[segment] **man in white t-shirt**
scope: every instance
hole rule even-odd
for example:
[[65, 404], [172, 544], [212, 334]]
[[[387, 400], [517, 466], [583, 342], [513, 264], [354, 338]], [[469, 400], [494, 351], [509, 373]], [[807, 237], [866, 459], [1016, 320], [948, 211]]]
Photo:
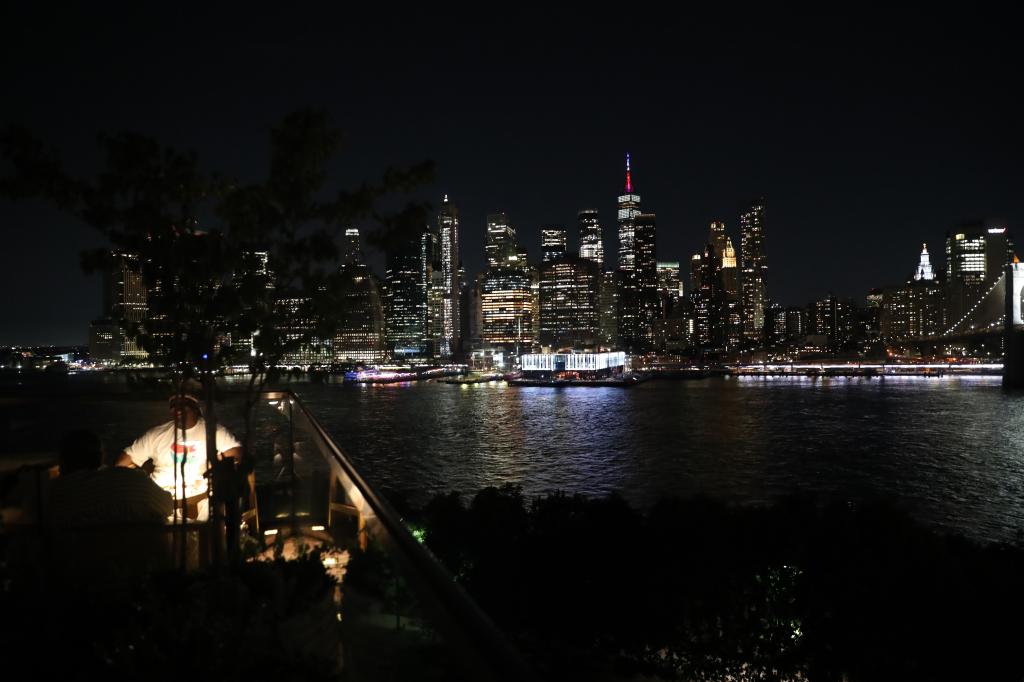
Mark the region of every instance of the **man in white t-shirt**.
[[[194, 509], [198, 509], [198, 519], [208, 518], [208, 490], [206, 440], [206, 425], [201, 415], [199, 401], [192, 395], [173, 395], [169, 402], [171, 421], [149, 430], [122, 452], [116, 463], [120, 466], [148, 468], [151, 461], [153, 481], [180, 501], [186, 500], [186, 516], [195, 517]], [[216, 447], [219, 458], [237, 459], [241, 453], [240, 444], [226, 428], [218, 424], [216, 431]]]

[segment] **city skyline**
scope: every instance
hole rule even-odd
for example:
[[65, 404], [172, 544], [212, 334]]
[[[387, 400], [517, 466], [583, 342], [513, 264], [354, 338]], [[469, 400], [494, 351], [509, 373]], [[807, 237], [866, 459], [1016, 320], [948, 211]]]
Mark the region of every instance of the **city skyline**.
[[[936, 241], [961, 222], [982, 219], [1014, 230], [1024, 218], [1018, 197], [1021, 132], [1003, 99], [1012, 57], [1009, 26], [992, 19], [895, 16], [883, 28], [854, 21], [822, 22], [814, 29], [784, 17], [698, 20], [684, 29], [638, 25], [644, 40], [629, 40], [628, 58], [622, 59], [618, 27], [594, 25], [579, 33], [556, 20], [545, 26], [508, 24], [485, 32], [470, 24], [446, 24], [445, 40], [437, 41], [430, 21], [387, 26], [386, 41], [374, 33], [336, 35], [336, 23], [268, 17], [239, 19], [210, 13], [198, 24], [136, 8], [113, 21], [71, 7], [67, 27], [54, 26], [36, 9], [5, 10], [11, 40], [5, 42], [4, 76], [10, 92], [2, 121], [26, 124], [62, 155], [73, 170], [88, 175], [97, 169], [96, 133], [136, 130], [197, 153], [206, 167], [246, 179], [259, 176], [265, 164], [266, 134], [287, 111], [310, 105], [325, 108], [348, 134], [346, 163], [335, 170], [338, 182], [351, 187], [389, 167], [433, 158], [439, 167], [435, 182], [417, 191], [436, 206], [446, 192], [459, 204], [463, 260], [468, 272], [482, 271], [485, 216], [503, 210], [515, 225], [532, 262], [540, 262], [540, 226], [559, 223], [572, 231], [581, 209], [597, 209], [605, 229], [605, 263], [613, 257], [614, 191], [620, 190], [622, 155], [631, 152], [636, 189], [658, 216], [658, 259], [685, 262], [699, 247], [712, 220], [724, 220], [739, 254], [739, 213], [751, 197], [768, 197], [769, 297], [790, 305], [826, 295], [861, 297], [867, 288], [903, 281], [904, 254]], [[19, 291], [0, 326], [0, 343], [84, 342], [82, 328], [100, 307], [100, 283], [79, 269], [79, 252], [103, 244], [96, 234], [45, 206], [0, 201], [7, 246], [0, 258], [4, 286]], [[944, 49], [965, 36], [987, 47], [954, 56]], [[384, 255], [370, 251], [366, 259], [377, 273], [384, 270]], [[68, 117], [68, 105], [89, 102]]]
[[[293, 341], [280, 360], [290, 366], [393, 363], [419, 365], [452, 361], [514, 369], [522, 357], [537, 352], [600, 353], [626, 351], [633, 357], [663, 355], [720, 361], [755, 352], [777, 361], [840, 354], [861, 360], [888, 357], [991, 355], [994, 329], [1003, 320], [1011, 287], [1004, 276], [1016, 258], [1011, 235], [1006, 229], [967, 224], [946, 237], [944, 249], [949, 267], [933, 271], [926, 243], [911, 277], [898, 284], [872, 288], [862, 302], [830, 293], [803, 306], [784, 306], [768, 297], [764, 196], [749, 203], [741, 217], [740, 262], [723, 221], [712, 221], [704, 247], [690, 258], [690, 290], [687, 294], [680, 262], [657, 259], [657, 214], [643, 211], [631, 178], [630, 157], [626, 155], [623, 194], [618, 195], [616, 265], [603, 270], [592, 240], [604, 232], [593, 211], [581, 209], [578, 236], [582, 257], [569, 248], [567, 230], [559, 224], [541, 228], [542, 262], [532, 262], [506, 213], [489, 214], [486, 231], [487, 270], [473, 274], [460, 267], [458, 206], [445, 195], [436, 219], [387, 247], [387, 269], [382, 279], [364, 263], [358, 228], [345, 228], [337, 292], [345, 307], [317, 310], [314, 293], [297, 291], [276, 279], [275, 255], [246, 249], [224, 283], [230, 287], [254, 283], [278, 312], [271, 333]], [[104, 275], [103, 311], [89, 326], [89, 356], [102, 363], [145, 362], [159, 355], [164, 333], [160, 278], [144, 281], [141, 268], [154, 257], [112, 251]], [[255, 356], [256, 335], [225, 322], [218, 333], [223, 356], [237, 365]], [[342, 317], [331, 332], [319, 330], [339, 313]], [[136, 339], [130, 330], [140, 326], [144, 337]]]
[[[640, 200], [632, 181], [629, 153], [626, 157], [625, 194], [618, 197], [617, 223], [608, 227], [600, 217], [600, 212], [593, 209], [581, 209], [578, 213], [579, 223], [570, 228], [560, 225], [548, 224], [540, 228], [539, 245], [534, 245], [542, 254], [536, 259], [526, 253], [531, 249], [518, 237], [515, 222], [505, 212], [489, 214], [484, 232], [487, 242], [483, 249], [485, 259], [492, 258], [491, 264], [474, 273], [456, 265], [454, 261], [463, 262], [458, 243], [463, 240], [459, 206], [445, 194], [441, 200], [435, 215], [437, 226], [425, 225], [424, 236], [434, 240], [431, 246], [413, 245], [413, 250], [401, 249], [394, 252], [386, 259], [383, 273], [379, 274], [368, 265], [360, 241], [360, 228], [349, 228], [344, 231], [339, 265], [342, 269], [354, 261], [368, 274], [377, 281], [387, 283], [392, 276], [392, 262], [399, 262], [403, 258], [413, 258], [400, 270], [407, 270], [408, 286], [415, 287], [421, 276], [420, 252], [425, 248], [433, 249], [433, 258], [436, 270], [434, 277], [446, 282], [452, 293], [439, 295], [438, 303], [430, 303], [426, 297], [420, 305], [424, 309], [410, 313], [408, 323], [415, 329], [418, 318], [428, 319], [427, 306], [438, 307], [437, 314], [431, 308], [430, 317], [436, 316], [440, 330], [425, 329], [421, 332], [411, 331], [405, 335], [411, 340], [419, 334], [423, 339], [434, 338], [438, 346], [430, 352], [441, 358], [454, 354], [449, 338], [461, 339], [465, 332], [456, 332], [460, 307], [452, 297], [458, 286], [460, 271], [467, 285], [484, 276], [491, 267], [497, 267], [509, 259], [515, 262], [518, 258], [522, 266], [543, 278], [543, 267], [548, 261], [564, 259], [593, 261], [599, 266], [595, 272], [619, 278], [614, 288], [617, 301], [623, 296], [622, 273], [636, 271], [633, 228], [634, 221], [645, 219], [649, 220], [653, 239], [655, 214], [640, 212]], [[761, 295], [758, 305], [760, 309], [758, 325], [753, 322], [755, 306], [745, 301], [753, 295], [747, 293], [741, 297], [745, 300], [740, 304], [741, 293], [735, 282], [731, 291], [727, 278], [716, 286], [725, 286], [726, 294], [740, 303], [739, 311], [752, 311], [745, 315], [735, 338], [757, 339], [761, 330], [765, 329], [767, 303], [771, 304], [783, 312], [806, 307], [812, 317], [814, 307], [825, 301], [839, 302], [846, 306], [845, 300], [857, 305], [871, 301], [873, 292], [916, 284], [916, 280], [924, 279], [935, 285], [935, 273], [948, 276], [946, 260], [941, 260], [931, 263], [927, 242], [923, 242], [919, 262], [916, 268], [908, 269], [904, 276], [895, 275], [884, 283], [874, 283], [864, 288], [862, 297], [838, 295], [831, 289], [822, 294], [811, 294], [803, 301], [780, 302], [764, 294], [765, 287], [760, 283]], [[733, 233], [724, 221], [715, 220], [710, 223], [708, 238], [697, 243], [704, 245], [692, 254], [695, 269], [699, 258], [706, 260], [713, 254], [719, 269], [731, 262], [733, 269], [731, 277], [735, 280], [737, 276], [737, 251], [732, 247]], [[764, 196], [746, 204], [747, 210], [741, 214], [735, 236], [740, 244], [753, 223], [757, 233], [755, 249], [764, 256], [764, 215], [766, 202]], [[96, 326], [96, 322], [107, 322], [103, 318], [110, 314], [111, 301], [116, 299], [112, 287], [123, 286], [127, 271], [121, 266], [112, 273], [98, 273], [98, 284], [103, 303], [100, 313], [91, 326]], [[945, 241], [950, 242], [956, 231], [965, 229], [998, 234], [1013, 238], [1006, 228], [989, 228], [980, 220], [972, 224], [964, 222], [946, 232]], [[687, 262], [685, 257], [671, 263], [675, 268], [685, 294], [697, 293], [700, 289], [697, 278], [687, 284], [687, 272], [678, 265]], [[664, 260], [675, 254], [648, 253], [646, 260], [657, 264], [659, 271], [670, 264]], [[387, 346], [395, 346], [396, 334], [402, 334], [395, 325], [400, 320], [395, 319], [389, 328]], [[593, 249], [593, 236], [599, 232], [604, 237], [603, 242], [611, 242], [611, 248]], [[46, 346], [82, 345], [73, 341], [67, 342], [29, 344], [9, 343], [3, 345]], [[620, 302], [616, 310], [617, 323], [621, 337], [623, 309]], [[599, 307], [601, 284], [595, 280], [594, 307]], [[543, 324], [537, 319], [533, 319], [539, 339], [544, 339]], [[603, 260], [608, 253], [612, 262], [601, 269], [599, 258]], [[112, 317], [138, 321], [135, 317], [116, 314]], [[588, 258], [575, 255], [581, 251], [589, 251], [592, 255]], [[956, 317], [964, 313], [954, 307], [950, 314]], [[749, 273], [744, 272], [739, 281], [750, 281]], [[713, 277], [717, 280], [723, 276], [724, 270], [718, 270]], [[611, 344], [617, 346], [630, 346], [630, 342]], [[969, 255], [954, 258], [954, 263], [961, 261]], [[262, 254], [264, 269], [267, 265], [266, 254]], [[628, 236], [623, 230], [623, 225], [629, 225]], [[391, 289], [394, 296], [394, 287], [385, 284], [385, 289]], [[940, 247], [934, 251], [941, 256], [942, 251]], [[648, 246], [648, 252], [654, 249], [653, 243]], [[647, 334], [652, 331], [648, 320]], [[631, 313], [626, 311], [625, 316], [628, 321]], [[500, 256], [487, 256], [500, 251]], [[100, 333], [110, 334], [101, 327]], [[957, 239], [963, 238], [963, 234], [956, 234]], [[979, 242], [983, 252], [985, 243]], [[697, 277], [695, 270], [691, 277]], [[416, 354], [411, 347], [409, 352]], [[476, 338], [480, 337], [478, 328]], [[595, 326], [597, 313], [595, 309]], [[635, 302], [631, 306], [640, 305]]]

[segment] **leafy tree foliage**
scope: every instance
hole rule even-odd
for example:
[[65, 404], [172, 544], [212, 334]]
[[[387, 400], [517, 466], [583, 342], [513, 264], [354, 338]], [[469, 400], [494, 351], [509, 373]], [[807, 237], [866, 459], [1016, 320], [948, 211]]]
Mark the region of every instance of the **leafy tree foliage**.
[[[383, 246], [426, 223], [427, 206], [413, 201], [390, 213], [379, 207], [432, 176], [432, 166], [428, 161], [406, 169], [389, 169], [376, 182], [365, 182], [353, 190], [331, 186], [330, 168], [340, 152], [342, 137], [324, 112], [304, 110], [289, 115], [271, 131], [268, 175], [263, 181], [248, 184], [202, 169], [196, 154], [167, 147], [151, 137], [130, 133], [99, 136], [104, 168], [92, 178], [69, 175], [57, 155], [23, 127], [9, 126], [0, 131], [0, 151], [10, 170], [0, 178], [0, 194], [17, 199], [42, 198], [103, 234], [114, 251], [137, 257], [127, 261], [139, 269], [148, 291], [148, 319], [127, 329], [158, 364], [176, 368], [179, 383], [198, 370], [207, 392], [206, 420], [210, 429], [215, 423], [213, 395], [214, 371], [223, 364], [249, 363], [252, 370], [246, 404], [246, 446], [250, 445], [252, 407], [269, 374], [288, 353], [317, 340], [331, 339], [345, 313], [343, 285], [337, 269], [339, 232], [359, 221], [370, 220], [378, 227], [373, 242]], [[217, 462], [214, 441], [209, 439], [207, 458], [213, 465], [214, 493], [234, 516], [239, 485], [236, 472]], [[109, 268], [115, 255], [106, 248], [82, 255], [86, 269]], [[238, 543], [231, 530], [228, 535], [228, 551], [234, 554]], [[214, 504], [214, 522], [220, 523], [220, 504]], [[238, 529], [237, 517], [228, 519], [228, 529]], [[257, 254], [268, 254], [265, 263]]]
[[280, 679], [325, 680], [338, 679], [337, 651], [342, 639], [333, 598], [336, 581], [325, 571], [317, 552], [292, 560], [260, 561], [240, 565], [231, 574], [170, 572], [153, 574], [146, 579], [113, 583], [41, 582], [1, 564], [0, 610], [4, 613], [4, 637], [0, 639], [0, 652], [8, 662], [23, 661], [41, 679], [169, 680], [174, 679]]
[[[341, 150], [342, 136], [323, 111], [301, 110], [289, 115], [271, 131], [268, 176], [260, 182], [244, 183], [203, 169], [196, 154], [167, 147], [151, 137], [133, 133], [98, 136], [104, 169], [90, 179], [68, 175], [58, 156], [23, 127], [9, 126], [0, 133], [0, 150], [11, 172], [0, 178], [0, 194], [13, 198], [43, 198], [102, 233], [115, 251], [134, 254], [149, 291], [150, 322], [131, 330], [158, 363], [215, 366], [220, 360], [238, 362], [237, 350], [248, 353], [250, 347], [237, 341], [253, 338], [259, 372], [275, 366], [284, 355], [315, 338], [331, 338], [343, 310], [337, 273], [338, 235], [345, 227], [369, 221], [376, 227], [371, 242], [385, 248], [403, 234], [426, 223], [427, 205], [408, 201], [399, 209], [385, 212], [381, 205], [432, 177], [432, 163], [424, 162], [405, 169], [388, 169], [380, 179], [349, 189], [331, 186], [330, 171]], [[91, 270], [109, 266], [110, 248], [84, 254], [83, 265]], [[285, 333], [294, 317], [314, 322], [299, 335]], [[252, 253], [269, 253], [269, 269], [254, 268]], [[298, 310], [287, 310], [274, 304], [282, 296], [302, 302]]]
[[981, 546], [920, 527], [901, 511], [884, 505], [822, 505], [799, 497], [770, 508], [737, 508], [704, 499], [664, 499], [642, 515], [616, 496], [600, 499], [554, 494], [528, 501], [516, 487], [480, 491], [467, 506], [454, 493], [433, 499], [414, 518], [426, 527], [426, 543], [484, 608], [549, 678], [735, 680], [1019, 679], [1024, 672], [1015, 644], [1022, 632], [1017, 616], [1024, 605], [1024, 551], [1011, 546]]

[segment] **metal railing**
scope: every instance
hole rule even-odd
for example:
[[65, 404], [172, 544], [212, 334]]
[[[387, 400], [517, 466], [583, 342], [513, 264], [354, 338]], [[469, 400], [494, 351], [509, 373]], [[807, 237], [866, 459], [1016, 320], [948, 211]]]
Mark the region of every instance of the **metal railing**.
[[[293, 392], [268, 392], [262, 395], [263, 404], [277, 409], [285, 419], [289, 436], [287, 453], [282, 451], [277, 473], [289, 476], [294, 481], [287, 513], [260, 513], [263, 532], [300, 525], [311, 528], [322, 526], [330, 533], [341, 516], [355, 518], [353, 552], [379, 552], [390, 562], [401, 587], [395, 594], [408, 594], [406, 604], [394, 604], [396, 611], [411, 608], [417, 628], [431, 628], [455, 657], [454, 661], [468, 679], [511, 680], [535, 679], [535, 675], [497, 628], [424, 545], [417, 541], [398, 513], [362, 476], [323, 426]], [[318, 467], [309, 457], [315, 452], [329, 466], [329, 481], [317, 476]], [[326, 490], [306, 490], [309, 484], [327, 486]], [[257, 486], [262, 480], [258, 469]]]

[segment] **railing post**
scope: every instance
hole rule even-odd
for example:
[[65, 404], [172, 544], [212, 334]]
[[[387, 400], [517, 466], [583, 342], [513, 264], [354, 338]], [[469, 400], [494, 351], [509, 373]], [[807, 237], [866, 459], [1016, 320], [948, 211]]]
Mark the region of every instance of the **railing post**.
[[[206, 457], [210, 477], [208, 499], [209, 510], [208, 522], [213, 528], [209, 538], [213, 563], [219, 569], [223, 566], [224, 534], [226, 530], [221, 502], [225, 499], [229, 482], [224, 480], [224, 469], [217, 457], [217, 420], [215, 408], [215, 379], [207, 368], [202, 375], [205, 395], [205, 419]], [[184, 517], [187, 508], [183, 508], [182, 513]]]
[[295, 461], [294, 407], [294, 398], [287, 396], [288, 414], [288, 425], [289, 433], [288, 442], [289, 490], [289, 509], [291, 525], [293, 534], [297, 533], [297, 511]]

